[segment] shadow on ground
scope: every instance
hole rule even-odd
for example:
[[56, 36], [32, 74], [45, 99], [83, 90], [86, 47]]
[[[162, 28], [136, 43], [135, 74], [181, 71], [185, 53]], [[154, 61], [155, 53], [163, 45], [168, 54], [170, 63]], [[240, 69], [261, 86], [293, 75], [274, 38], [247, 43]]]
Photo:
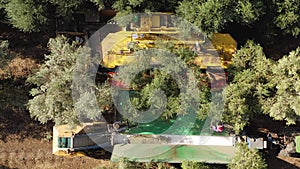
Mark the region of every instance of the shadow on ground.
[[281, 159], [275, 156], [268, 156], [270, 157], [266, 157], [266, 161], [268, 164], [268, 169], [298, 169], [300, 168], [296, 166]]
[[111, 152], [100, 148], [101, 149], [86, 150], [84, 152], [87, 156], [92, 158], [99, 159], [105, 159], [110, 160], [111, 156]]
[[[274, 137], [286, 135], [284, 136], [291, 136], [291, 133], [296, 133], [300, 132], [300, 126], [299, 124], [288, 126], [286, 126], [285, 121], [275, 121], [271, 118], [265, 115], [258, 115], [257, 117], [249, 121], [250, 123], [245, 129], [248, 135], [253, 135], [263, 137], [266, 139], [268, 138], [266, 137], [269, 131], [274, 134]], [[280, 150], [280, 146], [277, 146], [273, 145], [273, 149], [270, 149], [266, 150], [265, 154], [265, 158], [269, 169], [298, 169], [300, 166], [300, 159], [298, 158], [286, 157], [278, 157], [278, 154]]]
[[16, 168], [10, 168], [6, 166], [0, 164], [0, 169], [18, 169]]
[[40, 61], [44, 60], [44, 53], [48, 53], [48, 49], [47, 45], [50, 37], [55, 37], [55, 33], [47, 33], [43, 32], [35, 33], [26, 33], [22, 32], [3, 23], [0, 23], [1, 30], [0, 31], [0, 40], [8, 40], [10, 50], [24, 57], [27, 57], [36, 59]]
[[0, 111], [0, 140], [5, 142], [9, 139], [16, 139], [20, 141], [24, 140], [26, 138], [33, 138], [42, 139], [52, 135], [52, 128], [53, 124], [48, 123], [43, 125], [36, 121], [31, 118], [28, 111], [26, 109], [26, 105], [28, 101], [29, 97], [29, 88], [24, 85], [24, 81], [19, 83], [15, 81], [10, 81], [0, 80], [0, 106], [1, 104]]

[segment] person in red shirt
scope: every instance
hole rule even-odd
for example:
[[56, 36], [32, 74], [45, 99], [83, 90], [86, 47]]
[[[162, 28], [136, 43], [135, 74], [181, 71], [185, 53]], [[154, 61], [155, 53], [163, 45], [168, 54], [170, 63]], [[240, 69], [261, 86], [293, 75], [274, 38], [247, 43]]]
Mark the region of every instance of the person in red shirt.
[[222, 122], [222, 125], [219, 125], [218, 122], [216, 126], [212, 125], [211, 124], [211, 129], [216, 132], [223, 132], [224, 128], [224, 124]]
[[222, 125], [218, 125], [216, 129], [216, 132], [223, 132], [224, 128], [224, 127], [223, 123]]

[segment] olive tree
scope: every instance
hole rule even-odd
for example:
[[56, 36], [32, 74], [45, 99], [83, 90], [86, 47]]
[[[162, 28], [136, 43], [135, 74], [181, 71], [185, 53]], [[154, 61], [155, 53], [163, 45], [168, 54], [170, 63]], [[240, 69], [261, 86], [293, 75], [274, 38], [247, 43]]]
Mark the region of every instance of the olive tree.
[[268, 83], [274, 87], [274, 93], [273, 97], [269, 97], [266, 101], [264, 105], [265, 112], [276, 120], [285, 120], [289, 126], [289, 124], [295, 124], [299, 120], [300, 114], [299, 108], [300, 98], [299, 94], [300, 86], [299, 80], [300, 76], [300, 63], [299, 59], [300, 55], [300, 48], [298, 48], [294, 51], [291, 51], [289, 55], [282, 58], [274, 65], [272, 69], [273, 73], [272, 80]]
[[[93, 65], [91, 60], [89, 60], [90, 56], [89, 48], [83, 47], [78, 47], [78, 44], [74, 42], [70, 44], [65, 37], [58, 37], [54, 39], [50, 39], [49, 46], [50, 54], [45, 56], [45, 62], [40, 66], [39, 70], [26, 79], [30, 83], [34, 85], [30, 92], [32, 99], [29, 100], [28, 105], [28, 109], [32, 117], [43, 123], [48, 121], [52, 121], [56, 124], [66, 124], [64, 123], [73, 124], [78, 123], [80, 113], [86, 113], [87, 118], [94, 119], [98, 117], [105, 110], [107, 106], [111, 106], [110, 88], [107, 83], [96, 85], [92, 76], [89, 75], [89, 71], [85, 72], [82, 68]], [[88, 61], [83, 62], [79, 66], [76, 62], [78, 58], [83, 55], [87, 57], [83, 57]], [[94, 100], [97, 104], [90, 105], [90, 102]], [[76, 71], [81, 76], [74, 77]], [[82, 83], [74, 83], [75, 78]], [[92, 111], [87, 114], [88, 110], [93, 110], [96, 109], [100, 111]], [[98, 109], [94, 107], [99, 105]], [[75, 99], [74, 95], [78, 96]], [[87, 89], [83, 87], [88, 86]]]
[[265, 55], [261, 46], [256, 44], [252, 41], [249, 41], [245, 46], [238, 50], [234, 57], [232, 61], [233, 63], [229, 69], [229, 84], [226, 88], [224, 92], [226, 113], [224, 113], [224, 117], [225, 121], [229, 122], [234, 126], [234, 130], [238, 133], [247, 125], [249, 120], [258, 114], [262, 114], [265, 103], [266, 98], [271, 97], [273, 93], [272, 92], [273, 86], [269, 84], [272, 77], [272, 73], [271, 68], [273, 65], [271, 60], [267, 59]]
[[228, 168], [231, 169], [266, 169], [267, 167], [267, 165], [264, 160], [260, 154], [257, 149], [248, 149], [248, 148], [247, 144], [243, 143], [239, 143], [238, 145], [237, 143], [237, 148], [234, 156], [230, 163], [228, 164]]
[[253, 22], [258, 20], [260, 16], [263, 12], [262, 7], [262, 3], [259, 1], [254, 1], [244, 0], [234, 1], [226, 0], [222, 1], [214, 0], [196, 0], [188, 1], [190, 0], [185, 0], [181, 2], [177, 8], [177, 14], [187, 20], [193, 23], [200, 28], [205, 32], [209, 34], [222, 30], [227, 24], [233, 22], [237, 22], [246, 25], [251, 25]]

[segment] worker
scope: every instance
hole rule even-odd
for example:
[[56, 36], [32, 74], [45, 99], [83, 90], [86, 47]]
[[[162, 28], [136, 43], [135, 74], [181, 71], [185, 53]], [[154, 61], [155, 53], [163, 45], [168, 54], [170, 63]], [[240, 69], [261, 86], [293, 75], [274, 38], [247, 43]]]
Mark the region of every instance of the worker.
[[200, 46], [198, 41], [196, 41], [194, 46], [194, 50], [197, 55], [198, 55], [202, 54], [203, 50], [202, 52], [203, 49], [201, 45]]
[[222, 125], [217, 125], [217, 132], [223, 132], [224, 126], [223, 122]]
[[272, 145], [273, 139], [272, 138], [272, 134], [269, 132], [267, 135], [268, 140], [270, 144], [270, 148], [271, 150], [273, 146]]
[[212, 125], [211, 124], [211, 129], [216, 132], [223, 132], [224, 128], [224, 124], [223, 123], [220, 125], [219, 126], [218, 122], [216, 126]]
[[143, 34], [144, 33], [140, 34], [140, 38], [142, 39], [146, 36]]
[[76, 36], [75, 39], [75, 41], [79, 44], [83, 43], [83, 39], [80, 37]]

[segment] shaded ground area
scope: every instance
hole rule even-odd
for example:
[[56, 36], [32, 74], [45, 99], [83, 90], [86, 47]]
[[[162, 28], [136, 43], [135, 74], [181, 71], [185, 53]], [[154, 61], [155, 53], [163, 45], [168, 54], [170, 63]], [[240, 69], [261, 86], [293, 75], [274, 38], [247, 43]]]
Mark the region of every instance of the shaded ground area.
[[271, 43], [262, 44], [263, 49], [267, 56], [268, 57], [273, 59], [276, 60], [280, 59], [282, 56], [287, 55], [293, 50], [297, 50], [295, 49], [300, 46], [300, 42], [299, 38], [295, 38], [291, 36], [283, 36], [277, 38], [281, 40], [279, 41], [280, 40], [275, 41], [277, 42]]
[[[257, 23], [253, 27], [242, 26], [236, 23], [232, 23], [224, 32], [229, 33], [237, 40], [238, 44], [239, 47], [243, 46], [246, 42], [248, 40], [254, 40], [255, 43], [259, 43], [262, 46], [265, 53], [267, 57], [276, 60], [280, 59], [283, 55], [288, 55], [290, 51], [294, 50], [298, 47], [300, 46], [300, 42], [299, 38], [293, 37], [292, 35], [288, 35], [272, 34], [267, 29], [262, 26], [265, 24]], [[278, 34], [280, 30], [276, 30]]]
[[49, 137], [52, 133], [50, 129], [51, 129], [50, 124], [42, 125], [35, 121], [30, 120], [29, 114], [25, 111], [21, 109], [15, 108], [9, 108], [2, 112], [1, 111], [0, 122], [0, 138], [3, 142], [7, 142], [9, 140], [15, 140], [22, 141], [27, 138], [42, 139]]
[[48, 41], [50, 37], [55, 37], [55, 33], [51, 33], [47, 32], [47, 33], [43, 32], [37, 33], [24, 33], [16, 29], [10, 27], [0, 22], [0, 28], [1, 26], [0, 33], [0, 40], [8, 40], [10, 50], [12, 50], [14, 54], [19, 55], [23, 57], [36, 59], [41, 62], [44, 58], [44, 54], [48, 53], [47, 46]]
[[32, 120], [29, 115], [29, 113], [26, 109], [26, 105], [28, 101], [29, 97], [29, 87], [25, 85], [24, 79], [20, 79], [16, 80], [6, 79], [8, 80], [0, 80], [0, 103], [2, 107], [0, 107], [0, 140], [6, 142], [8, 139], [22, 141], [26, 138], [34, 138], [39, 139], [44, 138], [48, 135], [51, 135], [52, 129], [50, 124], [41, 125], [36, 121]]
[[[289, 137], [294, 133], [299, 133], [300, 131], [300, 125], [298, 124], [291, 126], [285, 126], [285, 122], [283, 121], [274, 121], [269, 117], [262, 115], [261, 115], [250, 121], [250, 125], [246, 128], [247, 134], [261, 136], [266, 138], [267, 132], [271, 132], [274, 139], [279, 138], [284, 136]], [[273, 146], [273, 149], [268, 149], [264, 154], [269, 169], [296, 169], [300, 168], [300, 158], [278, 156], [279, 150], [280, 152], [280, 147], [278, 146]]]
[[266, 157], [266, 161], [268, 164], [268, 168], [271, 169], [299, 169], [300, 166], [299, 159], [297, 159], [289, 157], [280, 157], [272, 156], [268, 156]]

